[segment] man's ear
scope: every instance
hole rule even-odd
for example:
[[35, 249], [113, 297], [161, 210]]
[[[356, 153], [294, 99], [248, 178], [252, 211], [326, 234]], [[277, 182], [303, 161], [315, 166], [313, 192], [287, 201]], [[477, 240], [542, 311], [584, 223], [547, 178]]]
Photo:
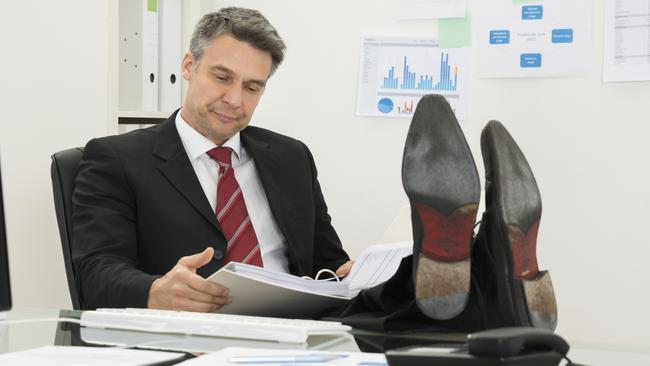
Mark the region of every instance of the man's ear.
[[182, 65], [182, 75], [184, 79], [189, 81], [191, 79], [192, 69], [195, 65], [195, 61], [193, 56], [192, 55], [189, 51], [185, 53], [183, 57], [181, 67]]

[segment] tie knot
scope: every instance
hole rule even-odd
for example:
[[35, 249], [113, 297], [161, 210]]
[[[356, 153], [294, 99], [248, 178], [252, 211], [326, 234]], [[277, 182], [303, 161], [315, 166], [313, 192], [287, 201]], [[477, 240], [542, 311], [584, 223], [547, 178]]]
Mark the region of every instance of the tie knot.
[[221, 165], [231, 166], [231, 155], [232, 149], [227, 147], [215, 147], [206, 153], [214, 160]]

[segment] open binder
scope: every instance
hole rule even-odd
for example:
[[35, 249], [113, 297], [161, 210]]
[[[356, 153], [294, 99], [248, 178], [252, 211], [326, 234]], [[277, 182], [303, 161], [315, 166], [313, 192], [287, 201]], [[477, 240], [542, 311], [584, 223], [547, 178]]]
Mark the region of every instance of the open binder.
[[412, 253], [412, 242], [374, 245], [366, 249], [355, 263], [350, 272], [343, 280], [314, 280], [268, 270], [255, 266], [234, 262], [230, 262], [207, 279], [229, 288], [233, 302], [219, 310], [219, 313], [291, 318], [317, 318], [331, 310], [343, 306], [363, 289], [373, 287], [388, 280], [396, 272], [402, 258]]

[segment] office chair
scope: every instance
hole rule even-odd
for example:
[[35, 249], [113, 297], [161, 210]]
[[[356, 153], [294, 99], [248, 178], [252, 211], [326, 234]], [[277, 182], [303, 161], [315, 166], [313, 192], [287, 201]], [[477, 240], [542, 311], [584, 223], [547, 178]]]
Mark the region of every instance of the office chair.
[[61, 241], [64, 261], [69, 291], [73, 308], [77, 310], [83, 309], [83, 303], [76, 285], [74, 269], [71, 260], [72, 224], [72, 196], [76, 175], [77, 177], [78, 167], [83, 155], [83, 148], [72, 148], [60, 151], [52, 155], [51, 172], [54, 202]]

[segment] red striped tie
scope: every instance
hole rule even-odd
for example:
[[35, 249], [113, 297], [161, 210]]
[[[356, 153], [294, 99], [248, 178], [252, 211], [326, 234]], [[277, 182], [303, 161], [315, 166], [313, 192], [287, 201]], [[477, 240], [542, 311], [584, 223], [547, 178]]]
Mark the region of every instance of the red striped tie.
[[226, 147], [216, 147], [206, 153], [219, 164], [219, 176], [217, 187], [216, 215], [222, 231], [227, 241], [227, 249], [225, 259], [225, 263], [232, 261], [256, 265], [262, 267], [263, 265], [259, 244], [247, 210], [242, 192], [238, 184], [231, 165], [231, 149]]

